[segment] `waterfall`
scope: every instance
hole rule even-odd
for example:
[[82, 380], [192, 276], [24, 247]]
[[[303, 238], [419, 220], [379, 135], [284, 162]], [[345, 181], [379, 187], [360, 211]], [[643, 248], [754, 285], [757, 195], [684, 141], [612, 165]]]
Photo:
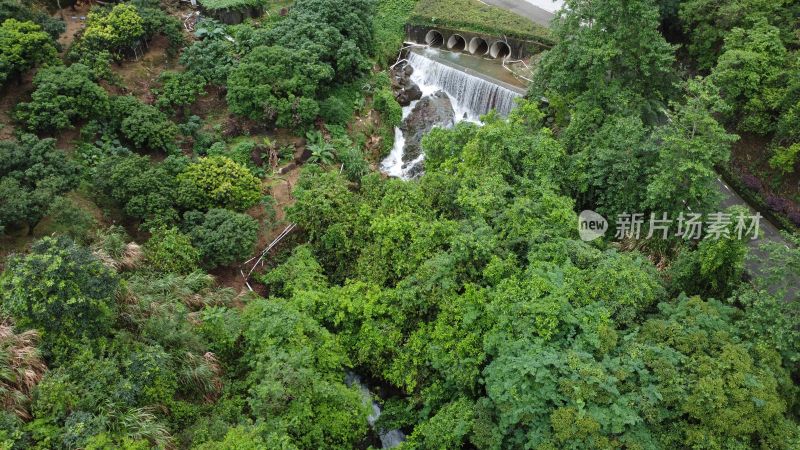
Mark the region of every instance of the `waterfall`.
[[[520, 93], [478, 76], [468, 73], [471, 69], [466, 68], [462, 70], [433, 59], [440, 54], [438, 50], [428, 49], [421, 54], [413, 49], [408, 52], [407, 62], [414, 70], [410, 80], [419, 85], [423, 98], [441, 90], [445, 92], [450, 98], [455, 113], [454, 122], [467, 121], [479, 123], [480, 116], [495, 109], [501, 116], [506, 116], [516, 106], [515, 99], [522, 97]], [[399, 127], [395, 129], [394, 145], [390, 153], [381, 163], [381, 170], [389, 176], [409, 179], [419, 173], [415, 168], [424, 161], [424, 153], [409, 163], [403, 161], [406, 139]], [[402, 109], [402, 117], [404, 121], [411, 113], [417, 100]]]
[[515, 105], [514, 101], [520, 94], [504, 87], [434, 60], [416, 52], [410, 51], [407, 58], [408, 63], [415, 69], [411, 79], [421, 86], [431, 86], [443, 90], [451, 96], [458, 112], [466, 112], [470, 119], [477, 120], [479, 116], [487, 113], [493, 109], [503, 116], [507, 115]]

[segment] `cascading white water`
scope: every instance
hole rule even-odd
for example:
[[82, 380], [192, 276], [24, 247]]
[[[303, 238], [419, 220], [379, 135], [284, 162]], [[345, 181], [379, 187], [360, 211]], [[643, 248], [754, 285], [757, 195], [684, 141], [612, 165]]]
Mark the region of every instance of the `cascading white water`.
[[507, 115], [515, 105], [515, 99], [521, 96], [518, 93], [499, 85], [436, 61], [424, 55], [412, 51], [408, 53], [407, 61], [415, 69], [411, 79], [421, 85], [433, 86], [448, 93], [453, 100], [456, 112], [465, 112], [471, 120], [477, 120], [479, 116], [487, 113], [493, 109], [503, 116]]
[[[515, 99], [522, 97], [519, 93], [477, 76], [462, 71], [412, 50], [408, 52], [407, 62], [414, 70], [410, 80], [419, 85], [423, 98], [443, 90], [450, 98], [455, 115], [454, 122], [469, 121], [479, 123], [480, 116], [494, 110], [504, 117], [516, 106]], [[400, 128], [395, 128], [394, 144], [390, 153], [381, 163], [381, 170], [389, 176], [409, 179], [415, 165], [420, 164], [424, 158], [424, 153], [413, 161], [403, 164], [405, 138]], [[411, 113], [417, 100], [402, 109], [402, 117], [404, 121]], [[437, 50], [425, 50], [436, 55]]]

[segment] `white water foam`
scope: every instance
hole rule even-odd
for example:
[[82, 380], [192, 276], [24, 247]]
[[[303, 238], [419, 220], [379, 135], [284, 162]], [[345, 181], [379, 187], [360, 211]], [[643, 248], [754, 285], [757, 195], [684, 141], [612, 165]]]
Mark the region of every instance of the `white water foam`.
[[391, 449], [397, 447], [405, 440], [405, 436], [402, 431], [396, 429], [387, 431], [381, 431], [374, 428], [382, 412], [379, 404], [373, 400], [373, 395], [369, 388], [356, 373], [348, 372], [345, 376], [345, 383], [349, 386], [355, 386], [359, 389], [363, 401], [367, 404], [371, 406], [372, 413], [368, 416], [367, 420], [370, 427], [377, 432], [382, 445], [381, 449]]
[[[407, 58], [408, 63], [414, 70], [410, 79], [419, 86], [423, 97], [429, 96], [440, 90], [445, 92], [451, 100], [455, 114], [454, 123], [465, 121], [480, 123], [479, 117], [494, 109], [504, 117], [516, 106], [515, 99], [522, 96], [516, 92], [486, 80], [441, 63], [423, 54], [410, 51]], [[404, 165], [402, 158], [404, 153], [405, 139], [400, 128], [395, 128], [394, 145], [390, 153], [381, 163], [381, 170], [388, 175], [408, 180], [413, 168], [424, 160], [424, 152], [413, 161]], [[402, 117], [404, 121], [410, 114], [417, 102], [417, 100], [402, 109]], [[425, 50], [434, 55], [438, 50]]]

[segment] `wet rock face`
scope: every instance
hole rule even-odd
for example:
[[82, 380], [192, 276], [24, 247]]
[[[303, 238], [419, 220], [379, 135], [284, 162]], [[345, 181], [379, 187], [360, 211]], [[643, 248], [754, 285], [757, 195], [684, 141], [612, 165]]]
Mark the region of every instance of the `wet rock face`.
[[395, 97], [398, 102], [401, 106], [408, 106], [412, 101], [419, 100], [422, 96], [422, 92], [417, 84], [409, 80], [405, 86], [401, 88], [395, 93]]
[[406, 64], [394, 68], [391, 73], [392, 79], [392, 86], [394, 95], [396, 99], [401, 106], [408, 106], [412, 101], [419, 100], [422, 96], [422, 92], [418, 85], [411, 80], [410, 77], [413, 73], [414, 70], [412, 66]]
[[454, 126], [454, 109], [449, 97], [444, 91], [438, 91], [432, 95], [422, 98], [414, 107], [410, 114], [403, 122], [400, 127], [405, 137], [403, 160], [406, 164], [418, 158], [422, 154], [421, 141], [423, 136], [436, 126], [448, 128]]

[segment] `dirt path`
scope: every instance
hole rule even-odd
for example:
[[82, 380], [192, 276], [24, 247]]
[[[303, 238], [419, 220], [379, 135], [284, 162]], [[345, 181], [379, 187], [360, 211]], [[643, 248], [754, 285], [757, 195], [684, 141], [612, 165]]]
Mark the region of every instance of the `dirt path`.
[[[274, 175], [266, 182], [269, 186], [269, 192], [275, 201], [274, 207], [275, 215], [274, 220], [271, 221], [270, 228], [260, 233], [255, 252], [253, 256], [258, 255], [284, 231], [289, 224], [286, 220], [286, 209], [295, 203], [292, 191], [296, 185], [300, 174], [300, 167], [296, 167], [285, 174], [279, 175]], [[265, 287], [253, 281], [251, 276], [249, 284], [242, 274], [248, 272], [253, 266], [254, 262], [236, 267], [221, 268], [212, 272], [219, 285], [231, 288], [241, 294], [253, 289], [256, 293], [263, 296], [267, 293]], [[259, 211], [254, 211], [253, 215], [265, 218], [263, 206], [258, 206]], [[260, 266], [254, 273], [258, 273], [263, 270]]]
[[[74, 41], [77, 33], [85, 27], [85, 19], [90, 8], [90, 4], [83, 4], [81, 5], [76, 5], [75, 10], [68, 8], [64, 8], [62, 11], [66, 26], [66, 31], [59, 37], [58, 42], [62, 47], [65, 52]], [[54, 17], [60, 19], [62, 13], [58, 11], [52, 15]]]

